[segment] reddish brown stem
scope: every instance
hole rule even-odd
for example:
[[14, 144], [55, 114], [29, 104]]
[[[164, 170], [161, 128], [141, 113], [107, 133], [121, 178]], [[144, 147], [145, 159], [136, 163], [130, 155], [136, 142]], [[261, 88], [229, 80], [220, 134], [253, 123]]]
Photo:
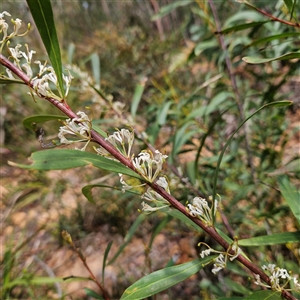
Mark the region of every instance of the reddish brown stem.
[[[178, 210], [200, 227], [215, 240], [227, 251], [230, 246], [217, 232], [215, 228], [210, 226], [205, 225], [200, 219], [191, 216], [184, 205], [182, 204], [176, 199], [171, 195], [167, 193], [164, 189], [155, 183], [146, 182], [150, 187], [164, 198], [170, 203], [172, 207]], [[132, 163], [130, 159], [126, 158], [101, 136], [97, 132], [92, 129], [91, 136], [93, 141], [101, 146], [109, 152], [113, 156], [123, 164], [137, 173], [138, 173]], [[0, 63], [11, 70], [14, 74], [18, 76], [25, 84], [32, 88], [32, 84], [29, 79], [27, 75], [20, 70], [4, 56], [0, 53]], [[241, 255], [239, 255], [236, 259], [242, 263], [245, 266], [252, 272], [259, 275], [261, 280], [265, 281], [266, 283], [270, 285], [270, 280], [268, 276], [258, 267]], [[78, 117], [69, 107], [64, 101], [59, 101], [55, 99], [48, 97], [41, 97], [50, 102], [70, 118], [74, 118]], [[297, 300], [289, 292], [285, 291], [281, 294], [287, 299], [292, 300]], [[231, 250], [229, 250], [229, 253], [234, 255], [235, 253]]]

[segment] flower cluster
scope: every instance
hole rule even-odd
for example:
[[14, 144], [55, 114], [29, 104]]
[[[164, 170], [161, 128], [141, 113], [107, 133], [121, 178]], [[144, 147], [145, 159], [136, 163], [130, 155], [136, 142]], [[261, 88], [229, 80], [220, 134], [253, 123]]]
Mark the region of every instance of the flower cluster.
[[154, 154], [150, 151], [144, 150], [146, 151], [143, 151], [136, 157], [132, 160], [134, 166], [140, 175], [145, 179], [150, 182], [154, 182], [154, 181], [158, 176], [162, 170], [165, 159], [169, 156], [161, 154], [157, 149]]
[[[154, 205], [152, 206], [151, 206], [145, 202], [142, 202], [142, 211], [149, 213], [165, 208], [170, 206], [170, 203], [160, 195], [151, 188], [148, 188], [146, 192], [142, 195], [142, 198]], [[167, 191], [166, 192], [170, 194], [170, 191], [168, 183], [165, 177], [159, 177], [159, 179], [155, 183]]]
[[294, 289], [300, 291], [300, 283], [298, 283], [298, 281], [296, 277], [291, 277], [287, 270], [282, 268], [276, 267], [276, 265], [274, 264], [268, 264], [267, 266], [265, 265], [262, 266], [262, 269], [266, 271], [271, 275], [269, 276], [270, 280], [271, 286], [266, 284], [262, 282], [259, 275], [258, 274], [254, 274], [255, 278], [255, 284], [268, 288], [270, 288], [273, 290], [279, 291], [281, 292], [292, 280], [294, 287]]
[[[68, 71], [68, 75], [62, 74], [66, 89], [65, 93], [63, 95], [58, 83], [56, 74], [52, 66], [47, 66], [47, 61], [44, 65], [39, 61], [35, 61], [33, 62], [39, 66], [39, 72], [35, 77], [33, 74], [32, 65], [32, 61], [33, 55], [37, 52], [29, 49], [27, 44], [25, 44], [26, 52], [21, 51], [22, 44], [18, 44], [14, 47], [9, 47], [10, 39], [16, 36], [22, 36], [26, 34], [30, 27], [28, 24], [28, 29], [25, 33], [21, 34], [18, 33], [22, 23], [21, 19], [11, 20], [14, 25], [14, 30], [9, 36], [7, 32], [9, 25], [4, 21], [4, 16], [10, 16], [9, 12], [3, 11], [5, 12], [0, 13], [0, 32], [3, 32], [3, 37], [0, 43], [0, 52], [1, 54], [4, 45], [7, 44], [10, 56], [13, 60], [14, 65], [20, 69], [20, 70], [25, 71], [31, 82], [33, 90], [32, 95], [36, 94], [40, 97], [50, 97], [55, 99], [61, 101], [62, 98], [66, 98], [68, 94], [72, 78], [74, 77]], [[16, 80], [12, 73], [9, 69], [6, 69], [7, 76], [1, 75], [1, 78], [8, 80]], [[59, 96], [54, 93], [51, 88], [52, 83], [59, 92]]]
[[[104, 139], [109, 142], [111, 144], [123, 155], [128, 158], [130, 158], [132, 154], [131, 153], [132, 148], [134, 140], [134, 132], [127, 129], [121, 129], [108, 136], [108, 137]], [[113, 158], [109, 152], [102, 147], [98, 148], [95, 148], [96, 152], [102, 156], [106, 156], [110, 158]]]
[[[81, 149], [79, 150], [85, 150], [91, 139], [91, 132], [92, 126], [91, 122], [88, 117], [84, 112], [79, 111], [77, 114], [79, 116], [78, 118], [68, 119], [62, 123], [65, 125], [60, 127], [58, 136], [61, 144], [71, 144], [77, 142], [86, 142], [85, 146]], [[74, 135], [78, 137], [80, 139], [74, 140], [70, 140], [66, 138], [66, 135]]]
[[[214, 261], [212, 272], [214, 274], [215, 274], [226, 267], [228, 256], [230, 261], [232, 261], [238, 257], [238, 255], [242, 253], [241, 249], [238, 246], [238, 245], [237, 241], [234, 241], [230, 246], [226, 252], [221, 252], [213, 249], [208, 246], [207, 244], [203, 243], [199, 243], [198, 246], [202, 244], [206, 245], [209, 248], [204, 250], [200, 253], [200, 257], [203, 258], [210, 255], [212, 253], [217, 253], [220, 255], [212, 261]], [[234, 252], [234, 254], [228, 252], [230, 251], [230, 250]]]
[[[155, 152], [144, 150], [136, 157], [132, 154], [132, 150], [134, 139], [134, 132], [127, 129], [121, 129], [108, 136], [105, 140], [107, 141], [124, 156], [130, 159], [137, 172], [147, 181], [152, 183], [156, 181], [156, 184], [163, 188], [166, 192], [170, 194], [169, 185], [165, 177], [158, 177], [161, 173], [167, 155], [164, 155], [157, 150]], [[148, 188], [146, 192], [141, 197], [152, 204], [151, 206], [145, 202], [142, 202], [142, 210], [149, 213], [170, 206], [169, 202], [151, 188]], [[125, 180], [123, 175], [119, 173], [120, 181], [122, 185], [122, 191], [129, 190], [134, 188], [138, 189], [146, 185], [145, 183], [132, 185], [127, 179]], [[105, 156], [111, 159], [115, 159], [104, 147], [95, 148], [95, 150], [98, 154]]]
[[22, 24], [22, 20], [18, 19], [19, 18], [10, 20], [14, 26], [13, 32], [9, 34], [8, 33], [8, 29], [9, 25], [6, 22], [4, 18], [6, 16], [12, 16], [6, 11], [2, 11], [4, 12], [0, 13], [0, 33], [3, 32], [3, 37], [1, 41], [0, 42], [0, 54], [2, 51], [3, 47], [8, 40], [11, 39], [16, 36], [22, 36], [28, 33], [28, 32], [30, 28], [30, 24], [28, 24], [28, 27], [26, 32], [22, 33], [23, 34], [19, 33], [19, 29], [21, 28]]
[[[216, 215], [218, 204], [218, 200], [215, 199], [213, 207], [210, 207], [205, 199], [200, 197], [195, 197], [192, 202], [192, 204], [188, 204], [187, 206], [187, 210], [188, 210], [190, 215], [194, 217], [196, 217], [200, 219], [206, 224], [210, 226], [212, 226], [214, 221], [214, 216]], [[209, 200], [212, 201], [212, 197], [210, 195]]]

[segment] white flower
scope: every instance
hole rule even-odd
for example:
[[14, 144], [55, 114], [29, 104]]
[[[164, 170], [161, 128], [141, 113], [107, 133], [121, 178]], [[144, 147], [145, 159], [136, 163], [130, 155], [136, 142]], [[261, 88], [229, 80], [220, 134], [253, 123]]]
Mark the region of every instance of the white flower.
[[205, 250], [204, 250], [200, 253], [200, 257], [203, 258], [210, 255], [210, 253], [214, 250], [210, 248]]
[[169, 156], [161, 154], [158, 150], [156, 150], [154, 155], [151, 151], [144, 151], [139, 154], [138, 157], [134, 158], [132, 162], [134, 166], [141, 176], [145, 178], [148, 181], [152, 182], [155, 180], [162, 170], [164, 161]]
[[212, 269], [212, 273], [215, 274], [226, 267], [226, 263], [224, 259], [224, 255], [222, 254], [221, 254], [215, 259], [214, 268]]
[[235, 241], [232, 246], [231, 249], [232, 250], [236, 253], [233, 255], [230, 254], [230, 258], [229, 256], [230, 261], [232, 261], [238, 257], [238, 255], [242, 253], [242, 251], [238, 246], [236, 241]]
[[5, 14], [7, 16], [12, 16], [6, 11], [2, 11], [4, 12], [0, 13], [0, 33], [3, 32], [3, 37], [1, 41], [0, 42], [1, 43], [3, 43], [6, 39], [8, 35], [7, 34], [7, 30], [9, 26], [8, 25], [3, 18], [4, 18]]
[[265, 265], [261, 266], [263, 267], [261, 268], [271, 275], [269, 277], [271, 285], [267, 285], [261, 282], [259, 275], [255, 274], [255, 279], [256, 279], [254, 283], [258, 285], [270, 288], [277, 291], [287, 290], [291, 291], [291, 289], [286, 289], [286, 285], [293, 280], [295, 285], [295, 289], [298, 290], [300, 289], [300, 285], [299, 285], [297, 280], [296, 277], [291, 277], [286, 269], [280, 268], [275, 266], [277, 265], [274, 264], [268, 264], [267, 266]]
[[144, 202], [142, 202], [142, 211], [146, 213], [151, 213], [164, 208], [166, 208], [170, 205], [166, 205], [157, 207], [153, 207]]
[[22, 20], [21, 20], [17, 18], [16, 20], [12, 20], [12, 22], [14, 25], [14, 35], [17, 35], [20, 28], [22, 24]]
[[212, 213], [212, 208], [209, 207], [207, 201], [203, 198], [199, 197], [195, 197], [192, 202], [192, 204], [188, 204], [187, 207], [188, 210], [191, 216], [196, 217], [200, 219], [205, 223], [211, 226], [213, 225], [213, 215], [217, 214], [216, 213], [216, 209], [214, 209], [214, 213]]
[[21, 61], [18, 59], [22, 57], [22, 54], [20, 50], [19, 49], [23, 46], [20, 44], [18, 44], [14, 47], [16, 48], [9, 48], [10, 55], [11, 55], [14, 61], [15, 65], [19, 65], [17, 64]]
[[[83, 112], [80, 111], [76, 114], [80, 116], [71, 120], [72, 119], [68, 119], [64, 122], [64, 126], [60, 127], [59, 131], [58, 136], [60, 140], [61, 144], [71, 144], [75, 142], [87, 142], [86, 145], [80, 150], [85, 150], [87, 146], [91, 139], [90, 133], [92, 128], [91, 122], [90, 121], [87, 115]], [[67, 135], [73, 135], [78, 136], [79, 140], [72, 141], [74, 140], [68, 140], [65, 136]]]
[[[104, 139], [107, 141], [116, 149], [123, 155], [128, 158], [132, 157], [131, 156], [131, 152], [134, 141], [134, 132], [124, 128], [122, 129], [117, 131], [110, 135], [106, 138]], [[98, 148], [96, 148], [97, 153], [104, 156], [108, 156], [109, 158], [114, 159], [114, 157], [110, 155], [110, 153], [102, 147]]]

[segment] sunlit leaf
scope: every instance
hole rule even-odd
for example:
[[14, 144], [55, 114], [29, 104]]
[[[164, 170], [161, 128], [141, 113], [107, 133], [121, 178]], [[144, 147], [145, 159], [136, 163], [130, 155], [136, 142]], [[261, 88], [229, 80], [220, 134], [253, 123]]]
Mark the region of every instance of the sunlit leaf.
[[167, 5], [162, 7], [158, 13], [153, 16], [152, 16], [151, 20], [154, 21], [159, 19], [173, 11], [175, 9], [181, 6], [185, 6], [189, 4], [194, 2], [194, 0], [179, 0]]
[[54, 70], [56, 74], [59, 87], [62, 98], [64, 94], [64, 89], [62, 71], [62, 66], [60, 50], [59, 44], [56, 31], [52, 8], [50, 0], [26, 0], [31, 13], [44, 45], [46, 49], [51, 63]]
[[[300, 241], [300, 231], [296, 231], [298, 232], [293, 232], [277, 233], [270, 235], [266, 235], [247, 239], [243, 239], [238, 242], [240, 246], [260, 246], [281, 244], [292, 243], [299, 243]], [[299, 200], [298, 202], [298, 207], [299, 205]], [[299, 207], [298, 210], [299, 212]]]
[[[300, 193], [295, 186], [292, 185], [289, 181], [288, 177], [287, 176], [283, 176], [278, 179], [280, 190], [284, 198], [288, 204], [291, 210], [300, 225]], [[300, 242], [300, 237], [299, 240]]]
[[273, 58], [268, 58], [250, 57], [243, 57], [242, 60], [248, 63], [253, 64], [259, 64], [273, 61], [282, 60], [299, 59], [300, 57], [300, 52], [292, 52]]
[[127, 175], [140, 179], [143, 179], [132, 170], [126, 167], [120, 163], [116, 161], [100, 156], [96, 154], [78, 150], [66, 149], [49, 149], [33, 153], [30, 158], [33, 163], [29, 165], [22, 164], [18, 164], [10, 162], [10, 164], [18, 167], [26, 169], [45, 170], [61, 170], [73, 168], [82, 167], [88, 165], [93, 165], [93, 166], [104, 170]]
[[147, 78], [144, 78], [136, 85], [132, 100], [131, 107], [131, 113], [134, 118], [136, 115], [137, 109], [142, 97], [144, 90]]
[[92, 68], [94, 79], [96, 84], [100, 87], [100, 78], [101, 74], [100, 63], [100, 59], [98, 53], [93, 53], [90, 57]]
[[193, 261], [176, 266], [169, 267], [152, 273], [142, 278], [125, 290], [121, 298], [123, 300], [133, 300], [144, 299], [160, 292], [178, 283], [183, 281], [192, 275], [196, 273], [201, 269], [208, 263], [213, 260], [217, 256], [211, 256], [202, 259], [198, 259]]

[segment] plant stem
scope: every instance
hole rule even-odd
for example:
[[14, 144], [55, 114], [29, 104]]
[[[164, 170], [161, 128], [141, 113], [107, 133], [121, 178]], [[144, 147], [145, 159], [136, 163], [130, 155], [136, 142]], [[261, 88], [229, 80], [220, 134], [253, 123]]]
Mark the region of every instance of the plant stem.
[[[200, 227], [227, 251], [231, 245], [219, 235], [214, 227], [208, 226], [199, 219], [190, 215], [185, 206], [178, 201], [178, 200], [168, 193], [161, 187], [155, 183], [151, 182], [146, 182], [150, 187], [168, 201], [172, 207], [178, 210]], [[92, 129], [91, 134], [92, 141], [100, 145], [123, 164], [137, 173], [138, 173], [132, 163], [131, 160], [125, 157], [100, 135]], [[0, 53], [0, 63], [11, 70], [14, 74], [20, 78], [25, 84], [33, 89], [33, 85], [27, 75], [19, 69], [4, 56]], [[259, 275], [261, 279], [270, 285], [270, 278], [257, 266], [240, 254], [236, 259], [240, 262], [252, 272]], [[78, 117], [70, 108], [64, 100], [59, 101], [52, 98], [43, 96], [42, 98], [50, 102], [65, 114], [72, 119]], [[286, 299], [293, 300], [297, 299], [287, 291], [283, 291], [282, 294]], [[230, 249], [228, 252], [234, 255], [234, 251]]]

